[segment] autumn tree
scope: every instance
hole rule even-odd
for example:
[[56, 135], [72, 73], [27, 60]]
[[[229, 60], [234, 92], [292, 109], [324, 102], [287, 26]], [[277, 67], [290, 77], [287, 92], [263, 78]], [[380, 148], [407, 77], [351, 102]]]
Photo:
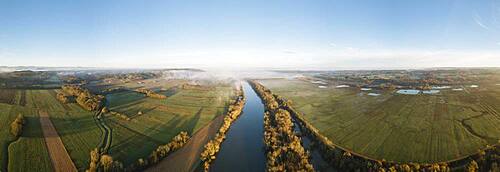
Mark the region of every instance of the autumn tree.
[[100, 159], [100, 163], [102, 164], [104, 171], [106, 171], [106, 172], [111, 170], [113, 163], [113, 159], [110, 155], [104, 154], [106, 155], [102, 155]]
[[23, 124], [25, 123], [24, 118], [25, 117], [21, 114], [19, 114], [16, 118], [11, 124], [11, 131], [10, 129], [12, 136], [13, 134], [16, 138], [18, 137], [22, 134]]
[[476, 161], [474, 160], [472, 160], [467, 167], [467, 171], [470, 172], [477, 172], [479, 168], [479, 167]]
[[91, 172], [96, 172], [99, 164], [97, 163], [99, 163], [100, 155], [98, 148], [94, 148], [96, 149], [91, 150], [90, 155], [90, 160], [89, 169], [86, 171]]

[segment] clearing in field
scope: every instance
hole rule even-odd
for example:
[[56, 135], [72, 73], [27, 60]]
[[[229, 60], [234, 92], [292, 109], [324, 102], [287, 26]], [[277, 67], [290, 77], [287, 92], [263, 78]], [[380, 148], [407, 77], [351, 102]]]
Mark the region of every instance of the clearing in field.
[[273, 80], [261, 80], [260, 82], [277, 94], [292, 100], [293, 106], [303, 113], [306, 119], [337, 145], [372, 158], [398, 162], [418, 162], [422, 163], [448, 161], [473, 154], [488, 144], [497, 144], [500, 137], [500, 99], [500, 89], [496, 88], [469, 89], [462, 91], [443, 90], [438, 94], [404, 95], [388, 91], [376, 90], [378, 96], [371, 96], [357, 88], [319, 88], [314, 84], [308, 82], [296, 80], [275, 79]]

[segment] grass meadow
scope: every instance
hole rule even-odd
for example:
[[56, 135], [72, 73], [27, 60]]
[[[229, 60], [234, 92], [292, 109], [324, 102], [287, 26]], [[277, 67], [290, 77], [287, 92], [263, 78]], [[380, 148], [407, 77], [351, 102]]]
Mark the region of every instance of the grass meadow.
[[500, 98], [500, 87], [493, 84], [487, 84], [477, 89], [468, 88], [464, 91], [457, 91], [445, 90], [436, 95], [402, 95], [396, 94], [392, 91], [385, 91], [375, 90], [370, 92], [376, 92], [382, 94], [378, 96], [370, 96], [356, 88], [320, 88], [313, 83], [297, 80], [274, 79], [259, 81], [277, 94], [292, 100], [293, 106], [303, 113], [305, 118], [336, 144], [353, 151], [373, 158], [399, 162], [437, 162], [450, 160], [476, 153], [478, 149], [483, 148], [488, 144], [496, 144], [500, 138]]

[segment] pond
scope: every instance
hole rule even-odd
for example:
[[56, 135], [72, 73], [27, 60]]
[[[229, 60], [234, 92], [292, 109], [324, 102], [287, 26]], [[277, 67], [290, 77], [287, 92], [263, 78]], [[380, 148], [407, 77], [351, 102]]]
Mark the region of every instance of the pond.
[[420, 90], [410, 89], [401, 89], [403, 90], [399, 90], [395, 93], [401, 94], [410, 95], [416, 95], [420, 93]]
[[382, 94], [374, 93], [368, 93], [369, 96], [380, 96]]
[[348, 85], [340, 85], [336, 86], [336, 88], [347, 88], [351, 86]]
[[452, 87], [450, 86], [433, 86], [432, 89], [449, 89]]
[[436, 94], [440, 92], [439, 90], [425, 90], [423, 91], [422, 92], [422, 93], [427, 94]]

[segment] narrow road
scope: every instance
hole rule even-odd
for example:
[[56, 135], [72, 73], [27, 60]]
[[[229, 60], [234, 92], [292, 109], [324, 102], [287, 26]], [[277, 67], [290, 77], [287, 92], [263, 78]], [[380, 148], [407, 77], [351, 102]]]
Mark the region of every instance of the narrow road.
[[48, 151], [55, 171], [58, 172], [76, 172], [77, 169], [70, 157], [65, 147], [49, 117], [48, 113], [44, 111], [39, 111], [41, 127], [42, 129], [46, 145]]

